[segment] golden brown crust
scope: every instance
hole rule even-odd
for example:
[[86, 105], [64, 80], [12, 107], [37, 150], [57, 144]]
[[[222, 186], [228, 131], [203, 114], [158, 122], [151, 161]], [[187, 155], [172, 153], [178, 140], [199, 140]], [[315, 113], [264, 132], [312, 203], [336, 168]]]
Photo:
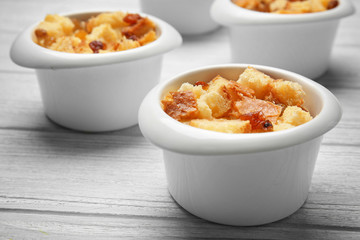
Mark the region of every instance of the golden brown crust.
[[247, 98], [242, 99], [244, 100], [238, 101], [237, 101], [235, 105], [236, 109], [239, 114], [239, 119], [243, 115], [249, 115], [249, 114], [261, 112], [265, 119], [269, 120], [275, 124], [282, 111], [282, 107], [280, 106], [264, 100], [259, 99]]
[[186, 121], [197, 117], [198, 113], [196, 100], [194, 95], [193, 92], [189, 91], [182, 91], [178, 92], [170, 92], [170, 94], [172, 98], [171, 100], [163, 100], [162, 102], [164, 111], [170, 116], [175, 119], [179, 121]]

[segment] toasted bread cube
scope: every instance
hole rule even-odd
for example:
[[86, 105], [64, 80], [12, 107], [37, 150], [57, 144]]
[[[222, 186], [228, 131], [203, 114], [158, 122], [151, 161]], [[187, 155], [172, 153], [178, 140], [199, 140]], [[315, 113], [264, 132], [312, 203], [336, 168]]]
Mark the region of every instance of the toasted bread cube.
[[220, 76], [217, 76], [209, 82], [209, 86], [207, 91], [210, 92], [216, 92], [222, 94], [223, 94], [223, 89], [225, 88], [229, 81]]
[[187, 121], [191, 119], [197, 118], [198, 112], [197, 106], [197, 102], [193, 93], [194, 92], [188, 91], [179, 91], [175, 92], [170, 92], [171, 96], [167, 95], [165, 99], [167, 100], [161, 100], [163, 110], [170, 116], [175, 119], [179, 121]]
[[86, 40], [89, 42], [97, 40], [99, 40], [107, 43], [112, 42], [116, 42], [118, 38], [118, 33], [110, 26], [112, 25], [105, 23], [107, 24], [102, 24], [93, 28], [92, 32], [86, 36]]
[[38, 24], [37, 29], [42, 29], [46, 31], [48, 35], [48, 36], [53, 37], [69, 36], [72, 32], [75, 26], [74, 24], [69, 18], [61, 16], [55, 14], [53, 15], [47, 15], [44, 20]]
[[203, 90], [202, 86], [198, 85], [199, 86], [195, 86], [189, 83], [183, 83], [179, 89], [178, 91], [192, 91], [194, 94], [196, 98], [198, 98], [205, 93], [207, 92], [204, 90]]
[[93, 31], [93, 27], [94, 28], [101, 25], [102, 24], [107, 24], [111, 25], [112, 28], [118, 28], [128, 26], [128, 23], [124, 22], [123, 20], [126, 15], [126, 13], [119, 11], [118, 12], [108, 13], [102, 13], [97, 16], [93, 18], [90, 18], [86, 26], [88, 32], [89, 32]]
[[147, 44], [156, 40], [157, 38], [156, 32], [154, 30], [150, 30], [149, 32], [144, 35], [140, 40], [139, 38], [139, 42], [142, 46]]
[[279, 119], [278, 121], [281, 123], [286, 123], [296, 126], [303, 124], [311, 120], [312, 118], [309, 112], [305, 111], [302, 109], [296, 106], [287, 106], [282, 115]]
[[302, 88], [301, 85], [295, 82], [281, 80], [277, 80], [272, 83], [271, 93], [273, 98], [274, 98], [280, 103], [290, 106], [301, 106], [303, 103], [303, 99], [305, 95], [305, 93]]
[[49, 48], [49, 49], [57, 51], [61, 51], [70, 53], [74, 53], [75, 51], [73, 50], [81, 44], [81, 40], [80, 39], [75, 37], [70, 37], [64, 36], [62, 37], [57, 38], [56, 42], [52, 44]]
[[259, 4], [258, 0], [232, 0], [232, 2], [241, 7], [249, 9], [256, 9]]
[[251, 131], [251, 126], [249, 121], [236, 120], [216, 119], [212, 120], [202, 119], [196, 119], [190, 121], [189, 125], [195, 127], [208, 130], [227, 133], [250, 133]]
[[227, 99], [223, 97], [220, 93], [213, 91], [205, 94], [200, 97], [201, 101], [203, 101], [208, 105], [212, 112], [212, 116], [216, 118], [218, 118], [222, 117], [225, 113], [229, 111], [231, 107], [231, 102]]
[[302, 2], [289, 2], [287, 6], [284, 10], [289, 12], [287, 13], [307, 13], [311, 12], [312, 8], [311, 3], [309, 1], [306, 1]]
[[249, 97], [253, 98], [255, 93], [252, 89], [242, 85], [237, 82], [230, 80], [223, 91], [227, 93], [227, 96], [230, 100], [235, 101], [242, 99], [244, 97]]
[[202, 99], [198, 99], [197, 102], [197, 106], [199, 113], [198, 117], [201, 119], [212, 119], [212, 111], [205, 101]]
[[[134, 41], [123, 36], [121, 40], [117, 45], [116, 43], [114, 50], [117, 51], [121, 51], [135, 48], [140, 47], [140, 43], [136, 41]], [[104, 52], [102, 51], [101, 51], [99, 52]]]
[[276, 0], [271, 3], [270, 2], [269, 8], [270, 12], [274, 12], [285, 9], [287, 7], [288, 3], [288, 1], [286, 0]]
[[269, 94], [270, 90], [270, 86], [273, 81], [273, 79], [269, 76], [259, 71], [252, 67], [248, 67], [239, 77], [238, 81], [237, 82], [241, 84], [254, 90], [256, 98], [260, 99], [264, 99], [265, 96]]
[[274, 125], [273, 126], [273, 131], [279, 131], [289, 129], [294, 127], [294, 126], [288, 123], [285, 123], [281, 122], [279, 123], [278, 123]]
[[326, 11], [327, 9], [327, 3], [325, 6], [325, 3], [326, 1], [323, 2], [323, 0], [310, 0], [309, 2], [311, 7], [311, 11], [314, 12]]
[[270, 11], [275, 13], [284, 14], [296, 14], [307, 13], [311, 12], [311, 6], [309, 1], [300, 1], [292, 2], [285, 0], [277, 0], [271, 4], [270, 7]]

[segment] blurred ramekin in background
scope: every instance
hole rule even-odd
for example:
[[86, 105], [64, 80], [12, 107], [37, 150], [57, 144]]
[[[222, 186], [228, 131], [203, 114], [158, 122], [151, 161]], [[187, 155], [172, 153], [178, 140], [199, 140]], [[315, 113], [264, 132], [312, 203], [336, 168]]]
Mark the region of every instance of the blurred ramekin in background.
[[219, 27], [219, 24], [214, 21], [210, 16], [210, 8], [214, 0], [140, 0], [142, 11], [158, 17], [162, 19], [175, 27], [181, 34], [188, 35], [194, 35], [203, 34], [214, 30]]
[[234, 63], [244, 63], [259, 64], [282, 68], [288, 70], [295, 72], [310, 78], [316, 78], [320, 76], [327, 70], [333, 44], [340, 19], [350, 15], [354, 12], [354, 8], [349, 0], [339, 0], [339, 5], [332, 9], [322, 12], [298, 14], [281, 14], [267, 13], [250, 10], [237, 6], [230, 0], [215, 0], [211, 10], [212, 17], [215, 21], [229, 29], [232, 58]]
[[[84, 54], [60, 52], [51, 50], [37, 45], [32, 38], [34, 30], [38, 23], [32, 25], [22, 32], [13, 43], [10, 54], [13, 61], [21, 66], [35, 69], [37, 74], [46, 115], [55, 122], [70, 129], [91, 132], [110, 131], [125, 128], [137, 124], [138, 109], [143, 98], [150, 89], [158, 83], [161, 71], [163, 54], [181, 45], [182, 39], [180, 35], [172, 26], [157, 18], [140, 12], [141, 16], [146, 16], [156, 24], [158, 39], [146, 45], [136, 48], [123, 51], [97, 54]], [[83, 20], [103, 12], [112, 12], [110, 11], [85, 11], [65, 14], [62, 15]]]

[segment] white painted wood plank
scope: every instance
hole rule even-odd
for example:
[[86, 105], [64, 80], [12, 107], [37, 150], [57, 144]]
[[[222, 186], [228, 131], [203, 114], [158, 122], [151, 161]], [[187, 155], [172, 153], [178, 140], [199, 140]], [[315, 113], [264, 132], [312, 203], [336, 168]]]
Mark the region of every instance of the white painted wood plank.
[[139, 239], [247, 239], [322, 239], [326, 240], [351, 239], [358, 239], [359, 235], [355, 228], [339, 227], [332, 229], [325, 226], [308, 224], [309, 223], [299, 224], [295, 223], [291, 224], [284, 224], [280, 221], [269, 225], [249, 228], [241, 227], [232, 227], [210, 223], [202, 220], [193, 218], [184, 220], [171, 218], [144, 218], [113, 216], [108, 216], [98, 217], [90, 215], [74, 215], [31, 213], [23, 212], [9, 212], [2, 215], [8, 220], [0, 223], [0, 229], [8, 239], [24, 239], [24, 235], [28, 239]]
[[[101, 134], [83, 134], [64, 129], [49, 121], [44, 114], [34, 71], [16, 66], [9, 58], [10, 45], [17, 34], [28, 25], [42, 18], [48, 13], [63, 12], [89, 8], [138, 9], [139, 3], [133, 0], [109, 0], [105, 1], [83, 0], [48, 1], [44, 0], [0, 0], [0, 196], [0, 239], [150, 239], [192, 239], [196, 238], [225, 239], [360, 239], [360, 158], [360, 72], [359, 68], [360, 58], [360, 1], [354, 0], [357, 10], [356, 14], [341, 21], [327, 73], [316, 80], [334, 93], [343, 106], [343, 118], [337, 127], [325, 135], [316, 165], [309, 197], [304, 206], [290, 217], [272, 224], [250, 228], [232, 227], [209, 223], [186, 212], [173, 201], [166, 188], [166, 180], [161, 151], [145, 140], [137, 126], [125, 130]], [[184, 46], [165, 55], [161, 81], [165, 81], [173, 75], [194, 67], [230, 62], [230, 52], [226, 28], [212, 33], [195, 37], [184, 37]]]

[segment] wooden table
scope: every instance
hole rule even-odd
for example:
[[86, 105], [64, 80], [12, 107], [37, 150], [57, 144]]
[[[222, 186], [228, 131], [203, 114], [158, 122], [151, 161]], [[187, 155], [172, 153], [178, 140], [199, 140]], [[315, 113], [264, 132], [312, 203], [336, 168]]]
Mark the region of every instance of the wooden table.
[[[9, 48], [16, 35], [29, 24], [41, 19], [47, 14], [87, 8], [139, 9], [139, 3], [133, 0], [83, 1], [72, 0], [58, 1], [34, 0], [1, 0], [0, 5], [0, 207], [0, 239], [131, 239], [193, 239], [197, 238], [218, 239], [360, 239], [360, 63], [360, 12], [342, 21], [336, 39], [328, 72], [317, 81], [332, 91], [342, 103], [344, 111], [342, 120], [335, 129], [325, 135], [316, 166], [309, 197], [304, 206], [290, 217], [274, 223], [257, 227], [232, 227], [211, 223], [191, 215], [176, 204], [168, 193], [161, 151], [143, 138], [138, 126], [115, 132], [96, 134], [79, 133], [58, 126], [45, 117], [34, 70], [17, 67], [9, 58]], [[162, 80], [188, 69], [204, 65], [231, 62], [226, 29], [220, 29], [212, 33], [194, 37], [185, 37], [183, 46], [165, 56]], [[360, 10], [360, 1], [354, 0], [356, 7]]]

